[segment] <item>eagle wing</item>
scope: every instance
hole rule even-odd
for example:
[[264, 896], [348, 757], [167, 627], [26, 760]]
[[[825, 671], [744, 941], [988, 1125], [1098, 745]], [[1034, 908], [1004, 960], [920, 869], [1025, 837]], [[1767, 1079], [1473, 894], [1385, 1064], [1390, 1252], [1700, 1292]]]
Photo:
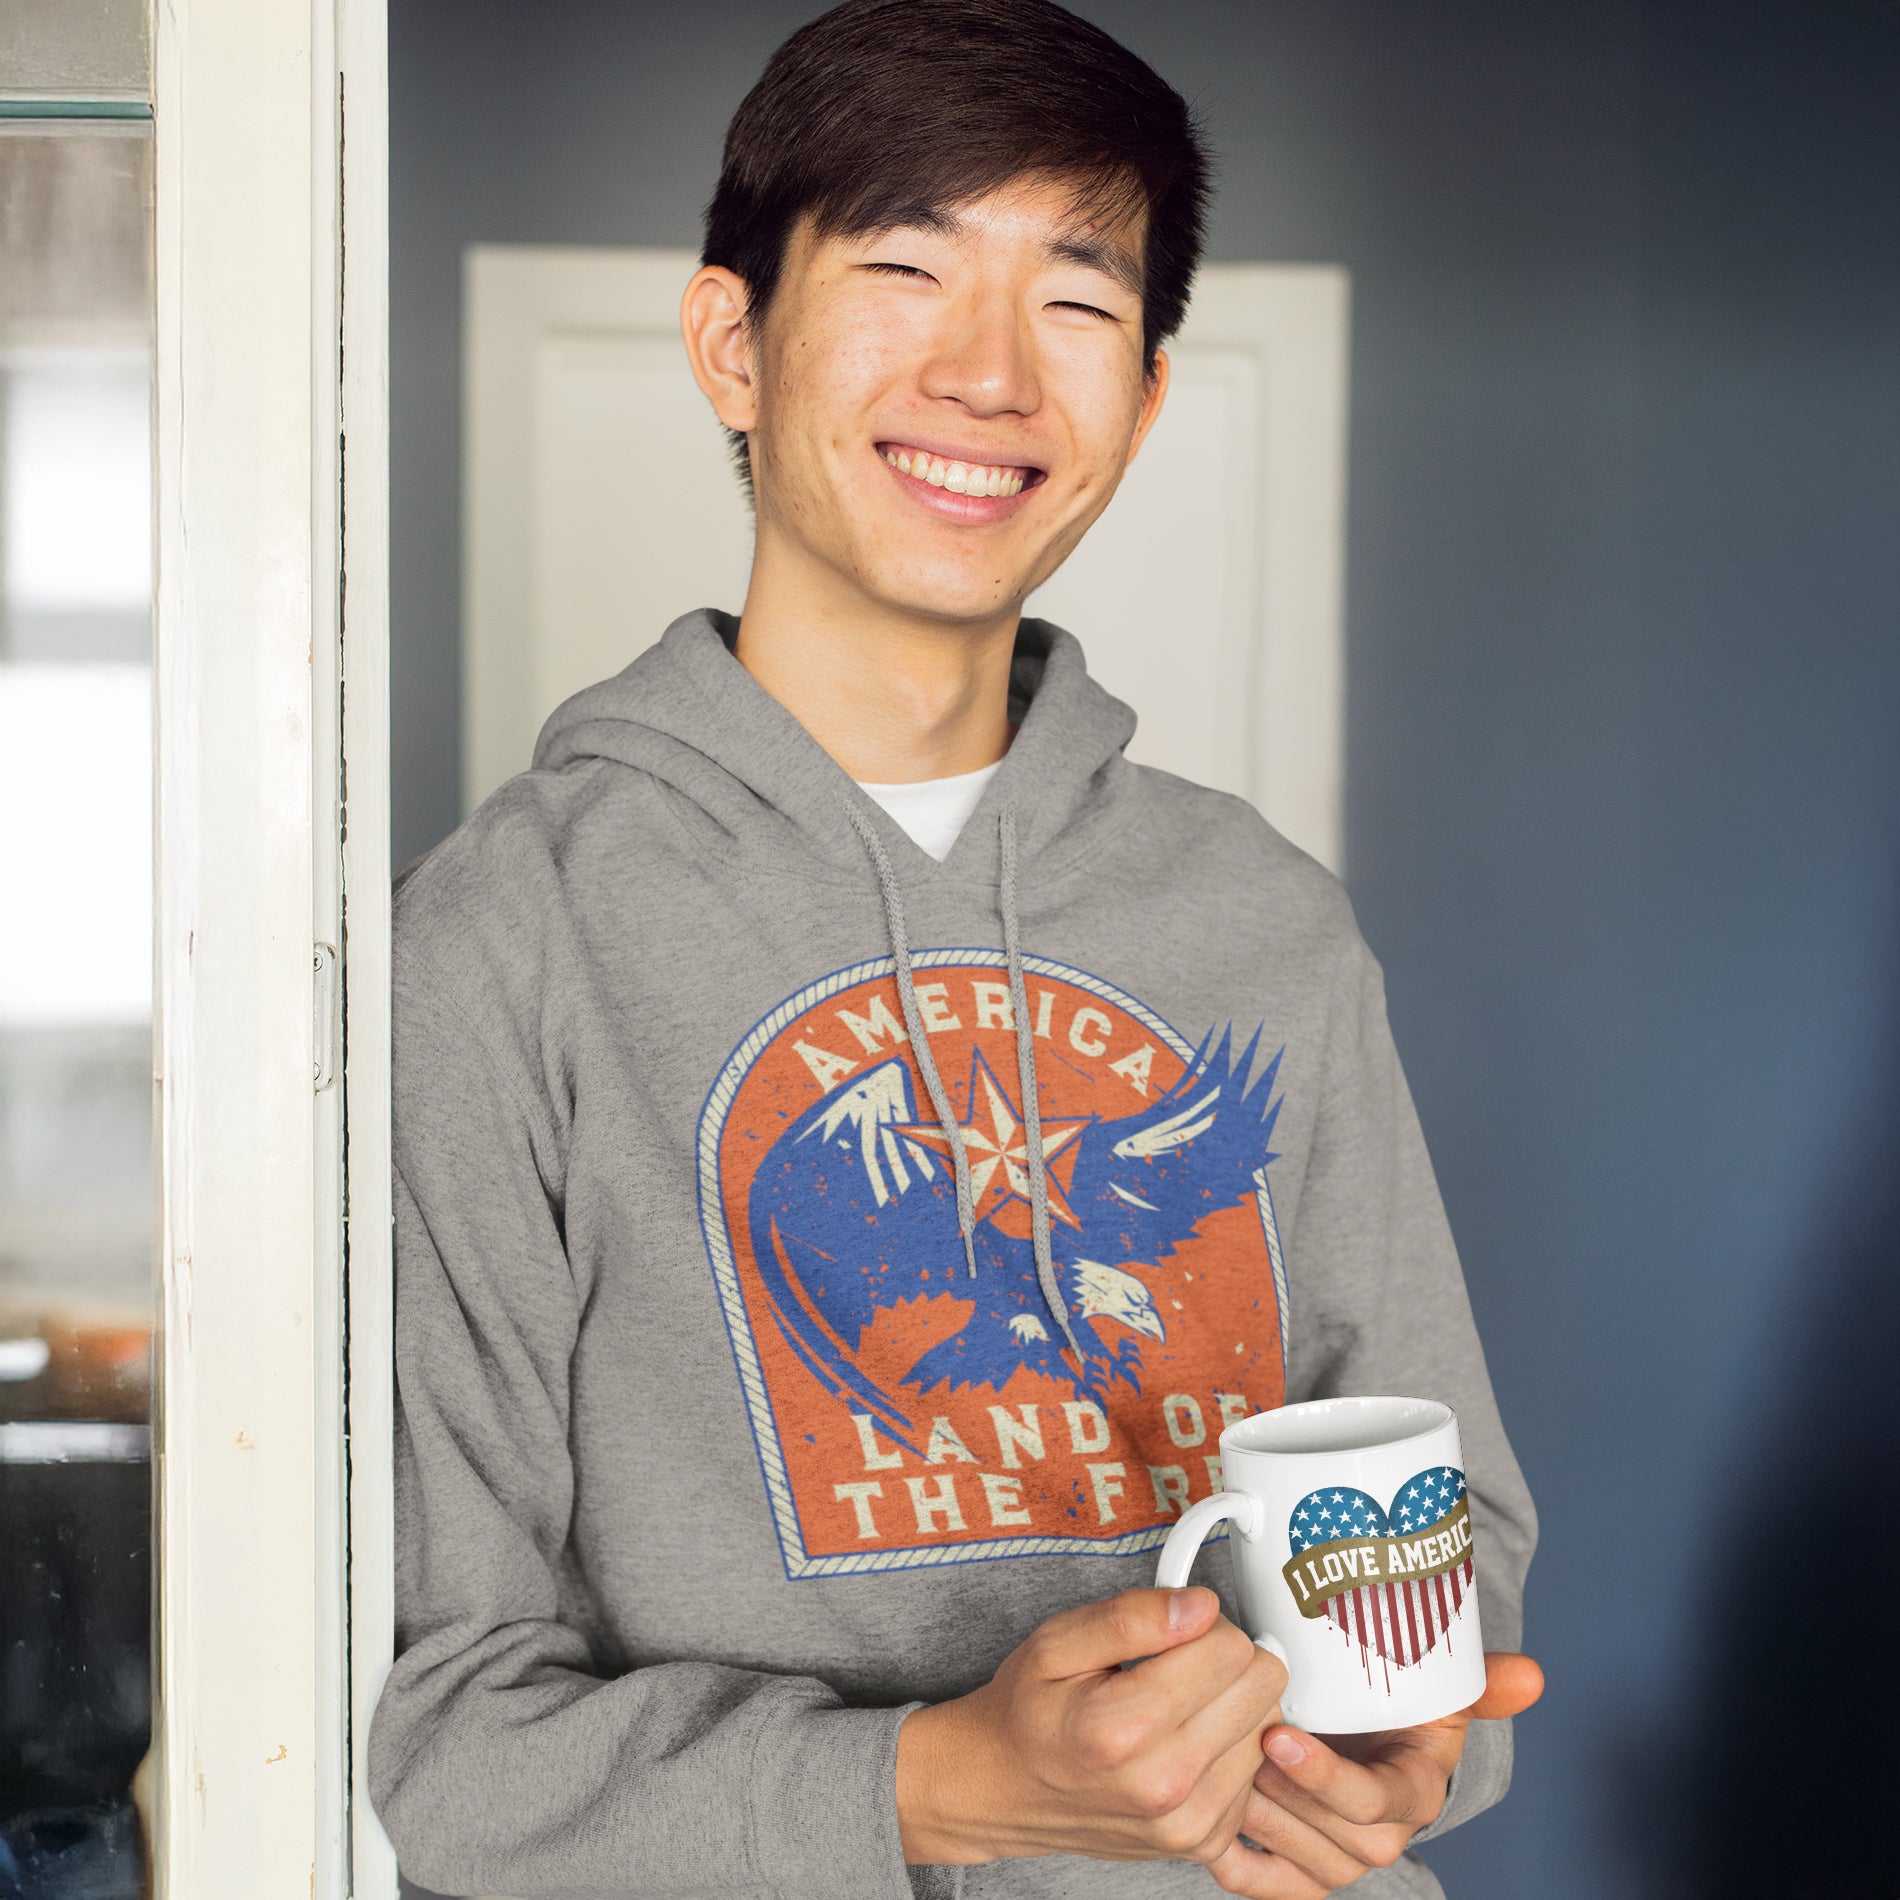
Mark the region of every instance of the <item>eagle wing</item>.
[[1253, 1079], [1260, 1031], [1234, 1059], [1231, 1024], [1217, 1039], [1211, 1031], [1178, 1081], [1152, 1104], [1133, 1115], [1094, 1122], [1081, 1136], [1068, 1199], [1081, 1224], [1066, 1251], [1085, 1249], [1099, 1260], [1157, 1263], [1189, 1238], [1206, 1217], [1241, 1202], [1258, 1189], [1266, 1165], [1278, 1157], [1268, 1148], [1280, 1104], [1273, 1091], [1283, 1050]]
[[834, 1089], [780, 1133], [754, 1176], [747, 1208], [752, 1251], [779, 1327], [790, 1346], [823, 1387], [876, 1417], [886, 1434], [910, 1446], [910, 1420], [891, 1394], [858, 1371], [850, 1356], [880, 1309], [950, 1288], [942, 1269], [962, 1264], [953, 1177], [945, 1160], [897, 1131], [916, 1120], [909, 1068], [895, 1056]]

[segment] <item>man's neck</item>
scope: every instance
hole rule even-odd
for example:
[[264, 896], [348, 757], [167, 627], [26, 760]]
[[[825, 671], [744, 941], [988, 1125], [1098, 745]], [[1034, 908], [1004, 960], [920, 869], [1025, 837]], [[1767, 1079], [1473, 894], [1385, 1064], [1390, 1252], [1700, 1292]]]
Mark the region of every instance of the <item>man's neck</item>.
[[974, 771], [999, 760], [1009, 745], [1008, 684], [1019, 610], [977, 623], [930, 621], [886, 607], [845, 584], [785, 585], [765, 559], [756, 563], [741, 619], [735, 654], [760, 685], [789, 710], [851, 778], [874, 783], [908, 783]]

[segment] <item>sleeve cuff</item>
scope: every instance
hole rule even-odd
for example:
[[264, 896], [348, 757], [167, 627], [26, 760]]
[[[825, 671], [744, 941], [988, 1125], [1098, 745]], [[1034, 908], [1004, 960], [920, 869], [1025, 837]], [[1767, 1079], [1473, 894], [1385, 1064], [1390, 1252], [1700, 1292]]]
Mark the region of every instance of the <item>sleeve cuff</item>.
[[1434, 1840], [1500, 1801], [1510, 1786], [1514, 1757], [1514, 1735], [1510, 1719], [1496, 1721], [1476, 1720], [1468, 1727], [1466, 1747], [1450, 1778], [1445, 1805], [1437, 1819], [1412, 1837], [1412, 1847]]
[[908, 1869], [913, 1900], [959, 1900], [967, 1868], [962, 1866], [912, 1865]]
[[895, 1777], [898, 1730], [921, 1701], [887, 1709], [837, 1708], [805, 1712], [785, 1734], [761, 1737], [752, 1757], [753, 1861], [775, 1891], [808, 1900], [959, 1900], [965, 1868], [906, 1865], [896, 1805]]
[[834, 1708], [802, 1711], [777, 1733], [762, 1733], [751, 1757], [752, 1861], [767, 1885], [791, 1900], [913, 1900], [903, 1858], [894, 1797], [897, 1731], [909, 1708], [890, 1709]]

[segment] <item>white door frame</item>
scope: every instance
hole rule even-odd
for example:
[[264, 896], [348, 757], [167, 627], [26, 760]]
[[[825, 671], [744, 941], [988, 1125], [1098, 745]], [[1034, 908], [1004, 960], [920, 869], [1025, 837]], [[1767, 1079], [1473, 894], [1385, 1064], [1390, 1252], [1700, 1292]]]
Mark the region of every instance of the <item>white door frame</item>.
[[[156, 13], [156, 1034], [161, 1207], [155, 1444], [155, 1726], [160, 1753], [153, 1869], [162, 1900], [393, 1896], [394, 1860], [363, 1795], [362, 1736], [391, 1651], [386, 498], [386, 116], [384, 0], [161, 0]], [[322, 944], [338, 952], [340, 992], [318, 982]]]

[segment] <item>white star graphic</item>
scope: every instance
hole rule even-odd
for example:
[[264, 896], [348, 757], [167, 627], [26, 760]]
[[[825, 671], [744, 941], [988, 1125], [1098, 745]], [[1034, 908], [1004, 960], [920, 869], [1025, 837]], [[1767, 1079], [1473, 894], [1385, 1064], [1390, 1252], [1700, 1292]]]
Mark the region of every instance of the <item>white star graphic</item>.
[[[980, 1053], [974, 1058], [969, 1099], [970, 1119], [960, 1125], [969, 1169], [975, 1221], [980, 1222], [995, 1214], [1001, 1205], [1015, 1198], [1031, 1203], [1027, 1134], [1013, 1106]], [[1079, 1229], [1081, 1223], [1067, 1205], [1062, 1185], [1047, 1165], [1088, 1126], [1086, 1120], [1041, 1129], [1049, 1216]], [[895, 1133], [949, 1153], [951, 1142], [941, 1125], [932, 1123], [896, 1124]], [[978, 1096], [986, 1099], [988, 1127], [979, 1126]]]

